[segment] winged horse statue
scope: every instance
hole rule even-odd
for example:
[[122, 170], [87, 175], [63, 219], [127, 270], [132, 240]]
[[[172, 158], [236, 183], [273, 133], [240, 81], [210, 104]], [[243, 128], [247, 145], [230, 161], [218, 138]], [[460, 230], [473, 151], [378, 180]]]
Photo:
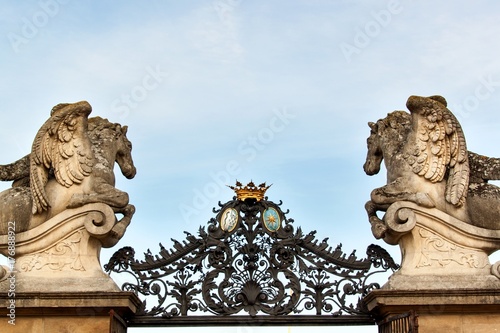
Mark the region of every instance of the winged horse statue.
[[379, 173], [383, 159], [387, 172], [387, 184], [371, 191], [371, 199], [365, 206], [372, 228], [372, 232], [376, 238], [383, 238], [386, 231], [385, 222], [377, 216], [377, 211], [386, 211], [389, 206], [397, 201], [409, 201], [427, 208], [436, 208], [462, 221], [486, 228], [500, 229], [498, 221], [500, 214], [500, 189], [487, 181], [500, 177], [500, 160], [479, 155], [467, 150], [465, 136], [457, 119], [447, 107], [447, 101], [441, 96], [422, 97], [418, 96], [410, 96], [406, 105], [410, 112], [396, 111], [389, 113], [387, 117], [369, 125], [371, 131], [367, 141], [368, 151], [364, 168], [365, 174], [372, 175]]
[[123, 214], [123, 218], [114, 225], [113, 232], [122, 236], [135, 211], [134, 205], [129, 204], [128, 194], [115, 188], [115, 176], [113, 170], [115, 162], [119, 165], [124, 177], [131, 179], [136, 173], [131, 154], [132, 145], [126, 136], [127, 127], [112, 123], [105, 119], [98, 117], [88, 118], [92, 108], [88, 102], [83, 101], [72, 104], [58, 104], [52, 109], [50, 118], [45, 122], [36, 135], [30, 154], [11, 164], [0, 166], [0, 180], [14, 180], [13, 187], [0, 193], [0, 234], [6, 234], [6, 221], [16, 221], [16, 231], [20, 232], [32, 229], [65, 210], [82, 206], [89, 203], [104, 203], [110, 206], [115, 213]]

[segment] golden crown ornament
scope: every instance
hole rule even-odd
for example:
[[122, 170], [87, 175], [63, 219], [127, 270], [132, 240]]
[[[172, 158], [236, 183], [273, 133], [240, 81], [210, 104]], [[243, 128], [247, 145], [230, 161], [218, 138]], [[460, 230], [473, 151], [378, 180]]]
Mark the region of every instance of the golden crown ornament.
[[246, 185], [244, 187], [243, 184], [238, 181], [237, 180], [235, 186], [227, 186], [234, 190], [236, 194], [237, 200], [243, 201], [247, 199], [255, 199], [258, 201], [264, 200], [265, 193], [268, 188], [272, 186], [272, 184], [267, 187], [265, 182], [257, 186], [251, 181]]

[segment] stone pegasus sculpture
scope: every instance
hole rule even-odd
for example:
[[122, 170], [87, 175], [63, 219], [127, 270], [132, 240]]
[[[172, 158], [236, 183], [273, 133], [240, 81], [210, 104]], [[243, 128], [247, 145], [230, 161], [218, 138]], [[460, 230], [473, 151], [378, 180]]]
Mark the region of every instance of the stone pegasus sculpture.
[[365, 205], [375, 238], [383, 238], [386, 230], [385, 222], [377, 216], [377, 211], [386, 211], [389, 206], [398, 201], [408, 201], [427, 208], [436, 208], [462, 221], [481, 227], [491, 229], [500, 229], [500, 189], [487, 181], [500, 179], [500, 159], [485, 157], [467, 150], [465, 137], [459, 122], [448, 108], [446, 100], [440, 96], [423, 97], [410, 96], [406, 104], [410, 112], [396, 111], [389, 113], [387, 117], [369, 125], [371, 132], [367, 140], [368, 150], [364, 170], [367, 175], [378, 174], [381, 164], [384, 160], [387, 171], [387, 184], [372, 191], [370, 201]]
[[[13, 181], [13, 187], [0, 193], [0, 253], [10, 258], [9, 268], [0, 267], [0, 289], [4, 288], [9, 271], [16, 271], [16, 291], [31, 292], [43, 290], [50, 291], [118, 291], [116, 284], [103, 272], [99, 262], [99, 255], [102, 247], [112, 247], [121, 239], [135, 212], [134, 206], [130, 204], [128, 194], [115, 187], [114, 164], [118, 164], [123, 175], [131, 180], [137, 172], [131, 154], [132, 146], [126, 135], [128, 128], [99, 117], [89, 117], [92, 109], [87, 101], [59, 104], [52, 109], [49, 119], [41, 126], [34, 139], [31, 152], [14, 163], [0, 166], [0, 180]], [[123, 215], [120, 220], [115, 214]]]
[[11, 164], [0, 166], [0, 180], [13, 182], [12, 188], [0, 193], [0, 234], [6, 234], [6, 221], [16, 221], [16, 233], [34, 228], [68, 208], [75, 208], [90, 203], [104, 203], [112, 207], [115, 213], [123, 214], [122, 224], [115, 229], [123, 229], [130, 221], [135, 210], [129, 203], [128, 194], [115, 188], [114, 163], [118, 163], [125, 177], [133, 178], [136, 173], [131, 154], [132, 145], [126, 136], [127, 127], [112, 123], [99, 117], [87, 118], [93, 109], [87, 101], [70, 104], [58, 104], [52, 110], [49, 118], [42, 126], [35, 137], [30, 154]]
[[[414, 290], [415, 286], [429, 290], [465, 290], [473, 285], [475, 289], [496, 290], [500, 289], [500, 262], [490, 265], [489, 256], [500, 248], [500, 189], [487, 181], [500, 179], [500, 159], [482, 156], [467, 150], [465, 137], [459, 122], [448, 108], [446, 100], [440, 96], [423, 97], [410, 96], [407, 102], [409, 112], [395, 111], [374, 123], [369, 123], [370, 135], [367, 140], [368, 152], [364, 167], [366, 175], [378, 174], [383, 160], [387, 171], [387, 184], [373, 190], [365, 206], [374, 236], [392, 245], [399, 245], [402, 257], [401, 268], [391, 276], [383, 289], [402, 290]], [[378, 217], [378, 212], [384, 212], [383, 216]]]

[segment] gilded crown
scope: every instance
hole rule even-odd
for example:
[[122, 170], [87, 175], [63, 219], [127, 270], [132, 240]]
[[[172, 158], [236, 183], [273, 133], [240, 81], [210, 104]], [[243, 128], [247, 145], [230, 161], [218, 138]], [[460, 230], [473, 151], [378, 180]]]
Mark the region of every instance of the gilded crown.
[[237, 180], [235, 186], [227, 186], [235, 191], [238, 200], [243, 201], [250, 198], [255, 199], [259, 201], [263, 199], [266, 191], [272, 184], [268, 186], [264, 183], [257, 186], [251, 181], [245, 186]]

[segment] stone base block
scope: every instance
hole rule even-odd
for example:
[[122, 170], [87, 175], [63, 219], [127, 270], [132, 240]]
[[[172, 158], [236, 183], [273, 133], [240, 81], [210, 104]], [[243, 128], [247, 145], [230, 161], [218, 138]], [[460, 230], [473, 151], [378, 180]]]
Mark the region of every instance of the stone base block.
[[126, 292], [120, 292], [52, 293], [30, 293], [16, 293], [14, 298], [4, 293], [0, 294], [0, 319], [0, 332], [4, 333], [11, 332], [49, 333], [60, 332], [91, 333], [103, 332], [122, 333], [127, 331], [126, 319], [135, 313], [141, 302], [134, 293]]
[[366, 305], [379, 323], [390, 324], [391, 318], [396, 318], [406, 313], [413, 313], [416, 317], [415, 323], [418, 327], [418, 333], [485, 333], [500, 332], [500, 289], [465, 289], [443, 290], [395, 290], [381, 289], [371, 292], [364, 300]]

